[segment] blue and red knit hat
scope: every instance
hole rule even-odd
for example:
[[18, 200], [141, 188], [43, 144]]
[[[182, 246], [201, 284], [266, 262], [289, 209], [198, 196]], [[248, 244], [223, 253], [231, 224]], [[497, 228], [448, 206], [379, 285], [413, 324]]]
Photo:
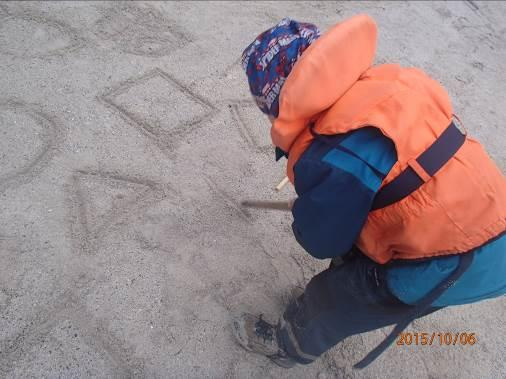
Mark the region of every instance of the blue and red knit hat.
[[290, 73], [297, 60], [301, 55], [320, 35], [320, 31], [314, 24], [302, 23], [286, 18], [275, 26], [259, 35], [244, 51], [242, 55], [242, 65], [247, 75], [250, 89], [257, 104], [263, 113], [277, 117], [279, 112], [279, 96], [283, 84]]

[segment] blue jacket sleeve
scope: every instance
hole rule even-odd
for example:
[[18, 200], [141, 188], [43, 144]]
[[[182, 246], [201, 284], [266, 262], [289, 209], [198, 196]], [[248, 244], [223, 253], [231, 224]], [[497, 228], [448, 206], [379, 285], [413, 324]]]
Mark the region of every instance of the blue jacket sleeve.
[[299, 244], [309, 253], [313, 256], [320, 259], [331, 258], [348, 253], [358, 236], [367, 218], [375, 193], [365, 185], [355, 176], [327, 162], [312, 158], [310, 150], [307, 155], [302, 157], [294, 167], [295, 187], [298, 197], [294, 204], [292, 211], [294, 218], [292, 226], [295, 237]]
[[297, 162], [294, 168], [295, 188], [298, 195], [292, 210], [294, 221], [292, 226], [295, 237], [301, 246], [314, 257], [322, 259], [335, 257], [347, 253], [357, 239], [370, 211], [375, 194], [380, 187], [383, 179], [388, 173], [396, 160], [395, 146], [377, 128], [362, 128], [362, 129], [343, 135], [332, 137], [332, 143], [315, 140]]

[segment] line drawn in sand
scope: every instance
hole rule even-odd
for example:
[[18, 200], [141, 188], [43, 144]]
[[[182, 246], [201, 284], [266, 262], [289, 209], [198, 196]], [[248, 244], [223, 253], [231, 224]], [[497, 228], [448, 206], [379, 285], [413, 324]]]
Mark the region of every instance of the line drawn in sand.
[[0, 192], [12, 186], [28, 183], [41, 173], [55, 155], [64, 135], [61, 125], [50, 114], [43, 112], [38, 105], [30, 104], [18, 100], [11, 99], [4, 101], [0, 100], [0, 127], [4, 134], [0, 140], [0, 150], [2, 154], [0, 158]]
[[165, 195], [164, 190], [161, 186], [150, 180], [127, 176], [112, 172], [77, 170], [72, 177], [67, 199], [71, 229], [71, 236], [79, 251], [88, 254], [93, 254], [97, 249], [102, 237], [108, 232], [126, 222], [131, 218], [138, 216], [142, 209], [163, 199]]
[[197, 94], [165, 72], [157, 68], [137, 78], [128, 80], [109, 92], [98, 97], [103, 104], [139, 130], [153, 141], [163, 151], [171, 150], [180, 140], [190, 133], [203, 126], [205, 121], [215, 115], [216, 109], [211, 103]]
[[473, 11], [477, 11], [479, 10], [479, 6], [474, 2], [476, 1], [469, 0], [465, 0], [466, 5], [468, 5]]
[[270, 124], [266, 117], [263, 117], [255, 103], [251, 101], [242, 101], [240, 102], [232, 102], [229, 106], [232, 117], [242, 138], [252, 149], [262, 153], [268, 153], [273, 154], [274, 149], [271, 141], [269, 135]]
[[251, 214], [245, 209], [241, 207], [235, 199], [234, 199], [227, 193], [218, 186], [213, 180], [208, 177], [203, 177], [213, 195], [221, 200], [221, 202], [226, 207], [230, 209], [242, 219], [247, 222], [251, 224]]

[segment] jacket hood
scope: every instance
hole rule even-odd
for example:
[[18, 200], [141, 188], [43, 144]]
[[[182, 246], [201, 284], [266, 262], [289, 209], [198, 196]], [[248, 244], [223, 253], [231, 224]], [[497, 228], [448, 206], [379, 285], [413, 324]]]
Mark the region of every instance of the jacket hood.
[[279, 115], [273, 123], [271, 130], [271, 137], [274, 145], [288, 152], [296, 139], [319, 114], [334, 104], [360, 77], [373, 63], [376, 48], [377, 34], [377, 29], [375, 21], [367, 15], [357, 15], [333, 27], [312, 44], [302, 55], [294, 66], [281, 91], [279, 102]]

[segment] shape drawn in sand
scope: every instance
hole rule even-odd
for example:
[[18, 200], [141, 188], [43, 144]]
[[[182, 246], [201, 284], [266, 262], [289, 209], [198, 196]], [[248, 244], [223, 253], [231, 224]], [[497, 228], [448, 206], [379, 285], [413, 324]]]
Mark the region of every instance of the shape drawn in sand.
[[270, 124], [267, 118], [263, 116], [256, 105], [252, 101], [233, 102], [229, 106], [234, 121], [243, 140], [254, 150], [260, 152], [273, 154], [274, 149], [270, 137]]
[[39, 106], [12, 99], [5, 101], [0, 101], [0, 131], [1, 135], [0, 142], [0, 192], [9, 187], [29, 182], [41, 172], [55, 154], [62, 139], [63, 133], [62, 129], [55, 118], [41, 110]]
[[149, 180], [121, 175], [116, 173], [78, 170], [73, 175], [68, 193], [68, 204], [70, 212], [70, 221], [72, 237], [80, 251], [86, 253], [93, 253], [98, 248], [98, 244], [102, 237], [113, 228], [127, 221], [131, 218], [138, 216], [142, 209], [162, 199], [164, 195], [161, 186]]
[[210, 192], [215, 199], [217, 199], [217, 203], [222, 205], [225, 208], [231, 211], [233, 215], [237, 216], [248, 223], [251, 223], [251, 213], [246, 209], [242, 208], [238, 201], [229, 194], [222, 189], [215, 181], [208, 177], [204, 177], [204, 181], [205, 181], [208, 187]]
[[151, 7], [134, 6], [125, 4], [119, 5], [115, 4], [111, 7], [100, 10], [104, 16], [98, 20], [94, 26], [95, 35], [101, 39], [112, 43], [117, 48], [126, 53], [143, 56], [152, 57], [160, 57], [168, 55], [190, 42], [190, 38], [176, 25], [165, 17], [159, 10]]
[[175, 146], [177, 140], [201, 127], [205, 121], [215, 114], [216, 110], [212, 104], [166, 73], [159, 69], [155, 69], [142, 76], [129, 80], [99, 98], [106, 106], [114, 111], [132, 125], [138, 128], [163, 150]]
[[134, 349], [124, 339], [117, 336], [105, 325], [104, 321], [94, 316], [81, 302], [80, 293], [69, 290], [53, 302], [47, 303], [42, 303], [35, 307], [36, 311], [33, 315], [29, 316], [27, 325], [16, 335], [9, 339], [2, 341], [0, 355], [0, 374], [3, 378], [15, 373], [21, 362], [36, 365], [44, 369], [55, 367], [47, 362], [47, 351], [53, 351], [52, 359], [56, 362], [64, 362], [70, 366], [69, 362], [82, 361], [83, 365], [89, 362], [90, 356], [100, 361], [96, 364], [102, 363], [102, 369], [108, 368], [121, 377], [144, 377], [145, 361], [136, 356]]
[[27, 58], [44, 57], [67, 54], [80, 48], [84, 45], [84, 41], [79, 37], [77, 31], [69, 25], [62, 21], [45, 16], [28, 13], [22, 13], [16, 14], [6, 12], [6, 16], [0, 21], [0, 50], [2, 53], [20, 58]]

